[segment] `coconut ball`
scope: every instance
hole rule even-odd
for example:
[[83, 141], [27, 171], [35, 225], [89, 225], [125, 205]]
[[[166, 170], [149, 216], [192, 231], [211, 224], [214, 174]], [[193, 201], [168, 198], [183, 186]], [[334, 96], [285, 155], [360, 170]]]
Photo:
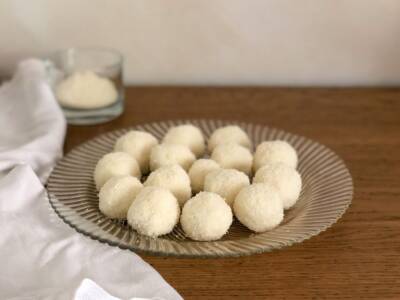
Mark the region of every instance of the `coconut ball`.
[[253, 168], [255, 172], [261, 167], [267, 164], [274, 163], [284, 163], [293, 168], [296, 168], [297, 166], [298, 159], [296, 151], [290, 144], [285, 141], [275, 140], [277, 141], [267, 141], [263, 142], [257, 146], [256, 151], [254, 155]]
[[128, 210], [133, 201], [142, 188], [141, 182], [135, 177], [126, 175], [124, 176], [118, 176], [110, 178], [102, 187], [99, 194], [99, 209], [107, 216], [111, 218], [126, 218]]
[[195, 156], [188, 147], [182, 145], [172, 144], [163, 144], [153, 147], [150, 156], [150, 169], [153, 171], [163, 166], [174, 164], [178, 164], [184, 168], [187, 171], [191, 166], [195, 160]]
[[161, 167], [156, 170], [150, 174], [144, 184], [144, 186], [155, 186], [165, 188], [174, 194], [178, 201], [181, 206], [191, 197], [191, 186], [190, 179], [188, 175], [180, 165], [169, 165]]
[[293, 168], [287, 165], [282, 163], [276, 164], [269, 164], [262, 167], [258, 170], [253, 179], [253, 183], [266, 183], [272, 185], [276, 187], [282, 200], [284, 208], [288, 209], [294, 205], [299, 197], [301, 190], [302, 186], [302, 182], [300, 174]]
[[226, 203], [222, 197], [214, 193], [206, 192], [201, 192], [186, 202], [185, 206], [183, 208], [180, 220], [183, 229], [187, 236], [194, 240], [203, 241], [219, 240], [224, 234], [226, 234], [232, 222], [232, 212], [230, 207]]
[[197, 193], [198, 192], [202, 191], [204, 187], [204, 182], [206, 175], [210, 172], [214, 170], [220, 169], [220, 167], [216, 161], [209, 159], [199, 159], [194, 162], [189, 171], [189, 175], [191, 183], [192, 190]]
[[179, 219], [180, 209], [178, 201], [172, 193], [166, 189], [159, 187], [144, 187], [136, 197], [129, 209], [127, 216], [128, 222], [135, 230], [141, 234], [153, 237], [156, 237], [171, 232]]
[[252, 149], [252, 143], [249, 137], [245, 131], [238, 126], [233, 125], [222, 127], [217, 129], [213, 132], [208, 141], [208, 149], [211, 153], [218, 144], [232, 143], [239, 144], [247, 148]]
[[220, 144], [215, 147], [210, 158], [215, 161], [223, 168], [232, 169], [236, 169], [245, 173], [249, 175], [252, 169], [253, 157], [251, 153], [247, 148], [237, 144], [228, 143], [230, 144]]
[[234, 200], [239, 191], [250, 184], [248, 176], [244, 173], [234, 169], [222, 169], [218, 170], [212, 171], [205, 177], [204, 190], [209, 192], [213, 192], [219, 194], [223, 198], [224, 198], [228, 205], [232, 206]]
[[186, 146], [198, 157], [203, 156], [205, 149], [205, 141], [202, 133], [199, 128], [189, 124], [185, 124], [187, 125], [182, 125], [170, 128], [164, 137], [163, 142], [165, 144], [178, 144]]
[[151, 149], [158, 144], [157, 140], [152, 134], [145, 132], [132, 130], [119, 138], [116, 142], [114, 149], [116, 151], [126, 152], [136, 159], [140, 166], [142, 173], [146, 174], [149, 170], [149, 161]]
[[105, 155], [97, 162], [94, 173], [94, 179], [96, 186], [98, 190], [104, 185], [106, 181], [112, 177], [120, 175], [130, 175], [136, 177], [140, 179], [141, 175], [140, 167], [134, 158], [128, 154], [123, 152], [113, 152]]
[[276, 189], [269, 185], [261, 183], [253, 184], [242, 189], [236, 197], [234, 203], [233, 208], [235, 215], [241, 223], [251, 230], [257, 232], [263, 232], [271, 229], [280, 224], [284, 216], [284, 212], [282, 202]]

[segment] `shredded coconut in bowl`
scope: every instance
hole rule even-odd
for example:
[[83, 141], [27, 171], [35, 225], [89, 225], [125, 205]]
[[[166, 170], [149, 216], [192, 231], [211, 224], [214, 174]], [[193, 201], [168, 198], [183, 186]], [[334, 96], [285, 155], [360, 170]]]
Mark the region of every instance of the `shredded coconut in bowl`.
[[65, 107], [84, 109], [94, 109], [109, 106], [118, 100], [118, 92], [114, 84], [110, 79], [97, 75], [95, 72], [87, 70], [88, 71], [77, 71], [59, 83], [56, 89], [57, 98], [60, 104]]

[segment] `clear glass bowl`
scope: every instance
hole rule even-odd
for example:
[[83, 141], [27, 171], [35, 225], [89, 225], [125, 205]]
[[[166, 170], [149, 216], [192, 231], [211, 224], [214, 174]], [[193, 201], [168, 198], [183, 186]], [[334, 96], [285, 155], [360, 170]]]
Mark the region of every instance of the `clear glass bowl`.
[[56, 52], [46, 61], [49, 80], [57, 100], [60, 104], [63, 110], [69, 124], [85, 125], [103, 123], [114, 119], [123, 113], [124, 107], [123, 64], [123, 57], [118, 51], [110, 49], [90, 48], [70, 48]]
[[[140, 125], [130, 128], [121, 129], [100, 135], [75, 148], [59, 161], [48, 180], [47, 189], [50, 202], [56, 213], [68, 224], [79, 232], [105, 243], [125, 249], [161, 255], [200, 257], [221, 257], [246, 255], [268, 251], [301, 242], [325, 230], [339, 219], [351, 203], [353, 192], [352, 178], [343, 161], [331, 149], [304, 137], [266, 126], [244, 123], [215, 120], [174, 120]], [[186, 237], [179, 224], [170, 234], [154, 238], [141, 235], [131, 228], [126, 221], [111, 220], [100, 212], [98, 204], [98, 195], [93, 180], [93, 172], [97, 162], [103, 155], [112, 151], [116, 139], [131, 129], [147, 131], [161, 139], [170, 127], [190, 122], [200, 128], [207, 138], [217, 127], [233, 124], [241, 126], [249, 135], [255, 145], [265, 140], [286, 140], [294, 146], [299, 156], [298, 170], [302, 176], [303, 184], [301, 195], [294, 207], [286, 211], [283, 222], [273, 230], [262, 233], [253, 233], [235, 220], [228, 232], [221, 240], [210, 242], [198, 242]]]

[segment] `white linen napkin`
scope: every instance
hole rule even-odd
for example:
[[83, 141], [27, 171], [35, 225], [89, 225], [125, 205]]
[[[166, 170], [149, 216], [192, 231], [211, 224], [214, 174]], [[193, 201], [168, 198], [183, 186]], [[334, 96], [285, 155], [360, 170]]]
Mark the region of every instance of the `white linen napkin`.
[[57, 217], [50, 207], [43, 185], [56, 160], [61, 156], [65, 130], [65, 120], [46, 81], [46, 71], [43, 63], [37, 60], [29, 60], [20, 64], [16, 74], [12, 80], [0, 87], [0, 280], [0, 299], [49, 299], [104, 300], [149, 298], [154, 299], [182, 299], [176, 291], [164, 281], [155, 270], [134, 253], [106, 245], [90, 239], [76, 232]]

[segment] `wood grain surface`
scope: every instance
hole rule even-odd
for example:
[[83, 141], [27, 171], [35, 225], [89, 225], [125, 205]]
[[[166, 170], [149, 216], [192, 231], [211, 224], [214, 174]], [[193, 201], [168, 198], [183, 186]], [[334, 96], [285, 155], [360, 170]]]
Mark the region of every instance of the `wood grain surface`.
[[186, 299], [400, 299], [400, 89], [322, 89], [304, 88], [298, 89], [278, 88], [132, 87], [127, 89], [125, 114], [110, 123], [96, 126], [69, 126], [65, 146], [66, 151], [94, 136], [114, 129], [147, 122], [179, 118], [215, 118], [247, 121], [277, 127], [318, 141], [330, 147], [344, 159], [354, 179], [355, 195], [351, 206], [342, 219], [330, 229], [300, 244], [268, 253], [239, 258], [217, 259], [187, 259], [141, 256], [149, 263]]

